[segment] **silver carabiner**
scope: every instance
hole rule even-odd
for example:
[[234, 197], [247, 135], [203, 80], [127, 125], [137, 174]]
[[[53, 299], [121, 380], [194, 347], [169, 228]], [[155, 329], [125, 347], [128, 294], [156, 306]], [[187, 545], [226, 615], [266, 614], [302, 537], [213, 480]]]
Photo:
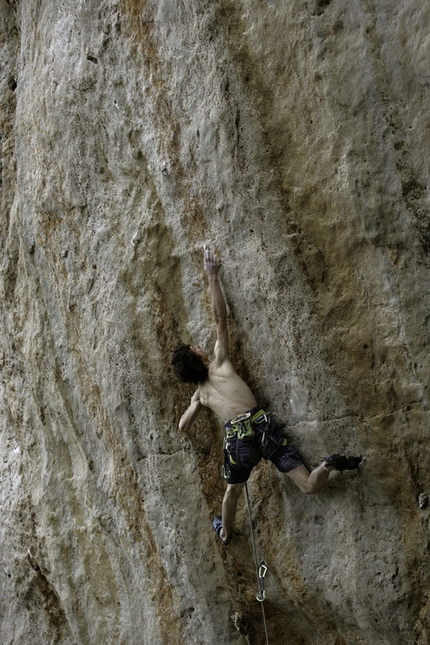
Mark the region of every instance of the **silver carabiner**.
[[268, 569], [267, 568], [264, 561], [262, 561], [259, 568], [258, 572], [259, 584], [259, 588], [260, 586], [259, 592], [256, 597], [256, 599], [260, 602], [264, 602], [265, 598], [264, 579], [266, 575]]

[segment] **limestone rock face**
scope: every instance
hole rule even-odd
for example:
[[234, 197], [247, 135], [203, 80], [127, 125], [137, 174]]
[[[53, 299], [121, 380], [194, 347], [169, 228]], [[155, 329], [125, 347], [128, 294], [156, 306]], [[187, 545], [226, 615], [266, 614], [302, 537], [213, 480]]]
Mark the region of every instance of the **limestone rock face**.
[[0, 0], [1, 50], [0, 389], [0, 631], [2, 644], [34, 645], [258, 645], [265, 640], [245, 498], [240, 501], [233, 543], [226, 550], [217, 540], [210, 523], [222, 504], [222, 425], [206, 410], [187, 434], [177, 424], [194, 390], [175, 382], [170, 367], [171, 350], [182, 340], [213, 348], [215, 332], [202, 262], [203, 242], [213, 244], [222, 257], [222, 283], [230, 311], [231, 358], [262, 404], [288, 423], [287, 432], [311, 468], [332, 451], [364, 455], [360, 472], [335, 475], [325, 492], [306, 497], [268, 462], [255, 469], [248, 486], [257, 551], [267, 564], [265, 611], [270, 645], [423, 645], [430, 642], [429, 592], [429, 307], [430, 9], [426, 0], [289, 0]]

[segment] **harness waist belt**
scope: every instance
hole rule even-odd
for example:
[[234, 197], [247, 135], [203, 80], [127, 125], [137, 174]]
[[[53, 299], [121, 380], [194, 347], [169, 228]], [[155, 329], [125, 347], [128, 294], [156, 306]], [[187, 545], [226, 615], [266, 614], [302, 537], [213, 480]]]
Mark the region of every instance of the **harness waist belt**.
[[254, 409], [239, 415], [230, 420], [225, 426], [227, 438], [231, 438], [237, 435], [239, 439], [243, 440], [252, 438], [255, 433], [253, 426], [268, 422], [270, 418], [268, 413], [263, 410], [255, 407]]

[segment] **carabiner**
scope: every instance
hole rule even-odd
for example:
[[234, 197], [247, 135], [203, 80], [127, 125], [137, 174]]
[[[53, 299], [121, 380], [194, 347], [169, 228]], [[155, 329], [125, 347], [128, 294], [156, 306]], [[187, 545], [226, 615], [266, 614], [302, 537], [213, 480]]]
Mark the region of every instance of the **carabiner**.
[[258, 573], [259, 583], [259, 588], [260, 586], [259, 592], [256, 598], [259, 602], [264, 602], [265, 598], [264, 579], [266, 575], [268, 569], [267, 568], [264, 561], [261, 561], [261, 562]]

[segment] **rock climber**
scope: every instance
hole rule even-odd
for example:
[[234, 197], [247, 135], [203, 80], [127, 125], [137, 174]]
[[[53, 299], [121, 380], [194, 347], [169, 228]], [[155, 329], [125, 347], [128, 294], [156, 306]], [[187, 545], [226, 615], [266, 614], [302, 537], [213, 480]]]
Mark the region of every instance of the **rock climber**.
[[263, 457], [272, 461], [280, 472], [287, 474], [304, 493], [312, 494], [321, 490], [327, 482], [331, 471], [357, 469], [362, 457], [344, 456], [334, 454], [323, 459], [320, 465], [311, 472], [306, 468], [296, 450], [269, 412], [261, 409], [249, 387], [236, 372], [229, 358], [227, 316], [227, 309], [218, 278], [220, 263], [214, 252], [205, 246], [204, 255], [204, 269], [208, 276], [213, 312], [217, 329], [217, 338], [214, 349], [214, 359], [210, 360], [208, 353], [198, 345], [180, 345], [173, 354], [172, 365], [179, 379], [184, 382], [191, 382], [198, 385], [189, 406], [180, 419], [179, 430], [185, 431], [189, 430], [203, 406], [212, 409], [225, 425], [223, 478], [228, 482], [222, 505], [222, 517], [216, 516], [213, 521], [213, 528], [224, 545], [229, 544], [239, 497], [253, 469]]

